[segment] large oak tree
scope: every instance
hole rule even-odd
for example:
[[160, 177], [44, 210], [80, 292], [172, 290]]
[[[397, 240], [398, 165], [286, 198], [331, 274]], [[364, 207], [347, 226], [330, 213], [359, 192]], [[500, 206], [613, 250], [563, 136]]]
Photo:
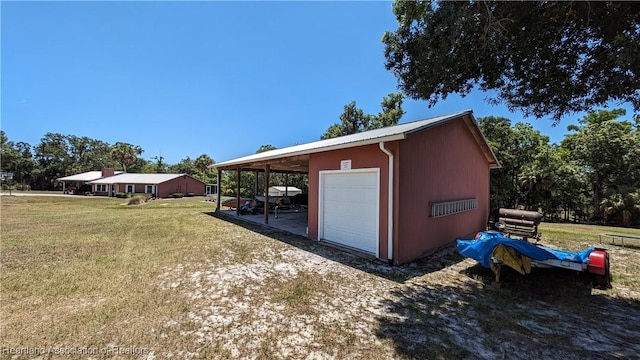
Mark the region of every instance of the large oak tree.
[[542, 1], [538, 2], [444, 1], [396, 1], [392, 7], [398, 23], [397, 31], [385, 33], [382, 40], [385, 45], [386, 67], [394, 73], [399, 81], [399, 87], [410, 97], [427, 100], [431, 105], [453, 93], [467, 95], [475, 86], [484, 91], [495, 90], [498, 96], [489, 100], [495, 103], [505, 103], [509, 109], [523, 111], [524, 115], [538, 117], [551, 116], [557, 123], [562, 116], [575, 112], [591, 110], [612, 101], [632, 103], [637, 113], [640, 109], [640, 8], [640, 2], [598, 2], [578, 1], [564, 2]]

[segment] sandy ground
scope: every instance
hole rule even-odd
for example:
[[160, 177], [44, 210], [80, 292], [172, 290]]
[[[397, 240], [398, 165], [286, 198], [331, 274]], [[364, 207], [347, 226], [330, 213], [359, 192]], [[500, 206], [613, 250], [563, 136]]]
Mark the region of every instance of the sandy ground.
[[[319, 246], [309, 249], [284, 245], [282, 249], [265, 249], [261, 257], [244, 264], [186, 264], [167, 269], [157, 282], [164, 291], [177, 292], [188, 298], [191, 305], [185, 319], [168, 319], [164, 329], [153, 329], [161, 332], [170, 329], [194, 338], [201, 350], [214, 348], [221, 357], [242, 358], [289, 358], [304, 359], [371, 358], [430, 358], [434, 357], [484, 359], [509, 358], [640, 358], [640, 299], [637, 293], [626, 294], [627, 298], [613, 298], [605, 291], [595, 291], [580, 299], [598, 311], [597, 318], [608, 321], [594, 320], [582, 306], [573, 306], [569, 303], [527, 299], [521, 301], [506, 290], [492, 290], [466, 273], [477, 265], [470, 259], [461, 260], [451, 247], [418, 264], [392, 268], [374, 261], [366, 261], [334, 249]], [[291, 308], [284, 297], [278, 297], [277, 287], [295, 282], [302, 275], [324, 279], [329, 286], [304, 298], [304, 306]], [[202, 357], [201, 351], [177, 351], [161, 357], [191, 358]]]

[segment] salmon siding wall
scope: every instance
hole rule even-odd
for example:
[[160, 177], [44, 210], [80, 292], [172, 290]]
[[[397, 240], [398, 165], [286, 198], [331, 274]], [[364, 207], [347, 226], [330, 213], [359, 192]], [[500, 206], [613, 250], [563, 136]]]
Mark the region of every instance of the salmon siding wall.
[[[204, 196], [206, 184], [196, 179], [189, 176], [181, 176], [177, 178], [157, 185], [157, 196], [161, 198], [165, 198], [174, 193], [181, 192], [185, 195], [188, 193], [192, 193], [196, 196]], [[135, 188], [135, 193], [145, 193], [145, 185], [153, 185], [151, 184], [133, 184]], [[116, 193], [125, 192], [127, 184], [116, 184]]]
[[189, 176], [184, 175], [172, 180], [162, 183], [158, 185], [158, 197], [165, 198], [174, 193], [179, 192], [185, 195], [192, 193], [196, 196], [203, 196], [205, 192], [205, 188], [206, 184], [196, 179]]
[[[387, 231], [388, 177], [388, 156], [382, 152], [377, 144], [357, 147], [341, 150], [337, 150], [314, 154], [310, 154], [309, 165], [309, 198], [308, 215], [309, 237], [312, 239], [318, 239], [319, 174], [320, 171], [329, 170], [339, 170], [341, 160], [351, 160], [351, 169], [380, 168], [380, 202], [379, 241], [380, 251], [379, 255], [381, 259], [387, 259]], [[395, 145], [392, 143], [386, 146], [390, 148]]]
[[[462, 117], [426, 130], [411, 134], [400, 143], [400, 172], [396, 178], [399, 195], [397, 223], [398, 245], [394, 258], [394, 263], [404, 263], [412, 260], [462, 237], [485, 228], [489, 213], [489, 164]], [[438, 218], [431, 218], [431, 203], [466, 199], [477, 198], [477, 209]]]

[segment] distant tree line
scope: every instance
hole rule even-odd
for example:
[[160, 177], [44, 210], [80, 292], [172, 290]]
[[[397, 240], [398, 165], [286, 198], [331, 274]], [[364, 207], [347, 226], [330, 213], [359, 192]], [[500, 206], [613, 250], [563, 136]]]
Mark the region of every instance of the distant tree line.
[[112, 145], [103, 141], [86, 137], [81, 137], [56, 133], [46, 133], [37, 145], [33, 146], [25, 142], [11, 142], [4, 131], [0, 131], [1, 171], [6, 172], [11, 172], [15, 175], [11, 184], [19, 188], [28, 186], [32, 189], [49, 190], [58, 189], [60, 185], [55, 180], [61, 177], [94, 170], [100, 170], [105, 167], [135, 173], [186, 173], [208, 183], [215, 182], [215, 172], [208, 167], [214, 164], [214, 160], [205, 153], [194, 160], [189, 157], [184, 158], [178, 164], [167, 164], [162, 156], [153, 157], [148, 161], [140, 157], [144, 151], [140, 146], [119, 142]]
[[[478, 119], [478, 124], [503, 167], [491, 171], [490, 190], [490, 206], [492, 210], [503, 207], [541, 211], [547, 220], [582, 221], [623, 226], [640, 227], [640, 118], [636, 117], [633, 121], [619, 119], [626, 114], [622, 109], [591, 111], [576, 124], [568, 127], [569, 132], [559, 144], [549, 142], [549, 137], [533, 129], [531, 125], [520, 122], [514, 124], [507, 118], [490, 116]], [[47, 133], [35, 147], [23, 142], [12, 142], [0, 130], [1, 152], [1, 171], [14, 172], [14, 183], [28, 185], [35, 189], [56, 189], [56, 178], [86, 171], [110, 167], [131, 172], [154, 173], [187, 173], [208, 183], [216, 183], [216, 171], [209, 167], [215, 163], [208, 155], [202, 155], [194, 160], [188, 157], [175, 164], [167, 164], [161, 155], [145, 160], [139, 156], [144, 152], [139, 146], [123, 143], [111, 144], [85, 137]], [[365, 114], [352, 103], [346, 105], [340, 123], [331, 125], [321, 138], [328, 138], [341, 134], [346, 135], [374, 128], [396, 124], [403, 112], [400, 99], [392, 109], [391, 120], [374, 125], [373, 117]], [[244, 197], [262, 194], [264, 187], [264, 173], [242, 172], [240, 194]], [[270, 179], [270, 185], [291, 185], [308, 192], [308, 176], [304, 174], [285, 174], [273, 173]], [[235, 172], [223, 172], [220, 186], [222, 195], [236, 196], [237, 180]], [[272, 145], [261, 145], [257, 153], [276, 149]], [[386, 117], [387, 112], [383, 111], [377, 117]]]
[[636, 117], [633, 122], [617, 119], [626, 114], [623, 109], [591, 111], [576, 124], [568, 127], [570, 133], [558, 144], [550, 144], [548, 137], [533, 129], [531, 125], [519, 122], [513, 125], [509, 119], [498, 117], [486, 117], [478, 119], [480, 127], [503, 167], [491, 171], [490, 190], [491, 210], [501, 207], [518, 208], [539, 211], [549, 220], [579, 220], [605, 224], [640, 227], [640, 118]]

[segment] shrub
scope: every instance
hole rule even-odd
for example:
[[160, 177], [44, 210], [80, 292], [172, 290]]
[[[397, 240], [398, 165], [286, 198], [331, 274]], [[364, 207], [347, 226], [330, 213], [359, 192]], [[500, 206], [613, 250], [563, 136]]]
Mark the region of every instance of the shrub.
[[182, 193], [173, 193], [168, 196], [171, 198], [181, 198], [185, 195]]
[[125, 193], [119, 192], [121, 193], [117, 193], [115, 196], [115, 197], [120, 198], [125, 198], [129, 197], [127, 195], [127, 193]]
[[190, 192], [185, 196], [189, 197], [193, 197], [194, 195], [194, 193]]
[[137, 196], [132, 197], [127, 201], [127, 205], [141, 205], [145, 203], [145, 197], [136, 195]]

